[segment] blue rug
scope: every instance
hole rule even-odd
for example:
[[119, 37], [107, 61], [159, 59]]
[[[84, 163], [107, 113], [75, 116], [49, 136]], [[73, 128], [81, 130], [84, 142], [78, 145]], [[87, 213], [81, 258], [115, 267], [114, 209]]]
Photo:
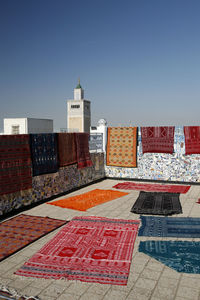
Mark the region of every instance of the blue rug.
[[146, 254], [178, 272], [200, 274], [200, 242], [180, 241], [146, 241], [144, 242], [140, 242], [139, 248], [139, 252], [142, 252]]
[[142, 225], [139, 230], [139, 236], [143, 236], [164, 237], [180, 237], [199, 238], [200, 236], [200, 218], [191, 218], [179, 217], [181, 218], [173, 217], [162, 217], [144, 216], [140, 216], [142, 223]]

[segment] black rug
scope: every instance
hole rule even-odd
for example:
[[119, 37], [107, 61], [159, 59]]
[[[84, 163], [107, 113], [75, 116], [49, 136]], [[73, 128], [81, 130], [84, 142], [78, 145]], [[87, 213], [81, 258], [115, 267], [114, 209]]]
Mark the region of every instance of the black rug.
[[141, 191], [138, 197], [131, 210], [131, 212], [139, 214], [163, 215], [167, 215], [178, 214], [182, 213], [182, 208], [180, 203], [179, 196], [180, 194], [176, 193], [158, 192], [147, 192]]

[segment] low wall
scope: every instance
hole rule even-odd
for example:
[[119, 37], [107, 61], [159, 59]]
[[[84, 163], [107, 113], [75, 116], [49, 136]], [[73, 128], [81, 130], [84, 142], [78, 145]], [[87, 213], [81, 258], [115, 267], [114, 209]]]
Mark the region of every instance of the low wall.
[[77, 164], [71, 165], [66, 167], [60, 168], [58, 172], [54, 173], [36, 176], [32, 178], [32, 188], [27, 190], [21, 191], [15, 193], [2, 195], [0, 197], [0, 215], [2, 215], [23, 207], [49, 198], [69, 191], [74, 189], [85, 185], [97, 180], [105, 177], [104, 166], [104, 153], [91, 153], [91, 157], [93, 164], [93, 166], [81, 169], [77, 169]]
[[174, 154], [147, 153], [143, 154], [142, 149], [141, 135], [140, 128], [138, 128], [138, 136], [137, 159], [137, 168], [127, 168], [119, 167], [105, 166], [105, 173], [106, 177], [115, 178], [120, 178], [150, 180], [178, 181], [183, 182], [200, 182], [200, 154], [185, 155], [185, 141], [183, 129], [183, 126], [175, 126], [174, 149]]

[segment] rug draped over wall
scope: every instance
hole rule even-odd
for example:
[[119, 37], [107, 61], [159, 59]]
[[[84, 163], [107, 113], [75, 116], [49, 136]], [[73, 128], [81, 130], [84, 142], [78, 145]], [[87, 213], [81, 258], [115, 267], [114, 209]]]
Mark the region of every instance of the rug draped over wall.
[[62, 167], [72, 164], [77, 163], [77, 157], [76, 146], [75, 133], [58, 133], [58, 150], [59, 166]]
[[12, 193], [22, 190], [24, 190], [32, 188], [32, 180], [31, 159], [29, 141], [29, 135], [2, 135], [0, 141], [0, 195]]
[[76, 139], [77, 155], [78, 169], [81, 168], [92, 166], [92, 163], [89, 150], [89, 134], [85, 133], [76, 133]]
[[58, 170], [58, 163], [57, 142], [57, 135], [53, 133], [50, 134], [30, 134], [31, 155], [32, 157], [33, 176], [37, 176], [37, 175], [50, 173], [57, 172]]
[[200, 154], [200, 126], [184, 126], [185, 144], [185, 153], [186, 155], [193, 154]]
[[107, 165], [111, 166], [128, 167], [136, 167], [137, 165], [137, 127], [109, 127], [108, 129], [107, 144]]
[[174, 151], [174, 133], [175, 127], [173, 126], [163, 126], [161, 127], [141, 127], [142, 144], [143, 152], [144, 153], [150, 152], [153, 153], [168, 153], [172, 154]]

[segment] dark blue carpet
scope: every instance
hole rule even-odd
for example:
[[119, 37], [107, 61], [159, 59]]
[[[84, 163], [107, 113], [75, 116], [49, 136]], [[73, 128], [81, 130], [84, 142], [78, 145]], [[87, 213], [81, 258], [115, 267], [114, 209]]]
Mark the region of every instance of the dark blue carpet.
[[140, 216], [142, 223], [142, 225], [139, 230], [139, 236], [144, 236], [165, 237], [184, 237], [199, 238], [200, 236], [200, 218], [191, 218], [179, 217], [181, 218], [173, 217], [162, 217], [144, 216]]
[[200, 274], [200, 242], [180, 241], [147, 241], [143, 242], [140, 242], [139, 248], [139, 252], [142, 252], [150, 256], [169, 267], [179, 272], [189, 273]]

